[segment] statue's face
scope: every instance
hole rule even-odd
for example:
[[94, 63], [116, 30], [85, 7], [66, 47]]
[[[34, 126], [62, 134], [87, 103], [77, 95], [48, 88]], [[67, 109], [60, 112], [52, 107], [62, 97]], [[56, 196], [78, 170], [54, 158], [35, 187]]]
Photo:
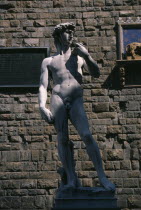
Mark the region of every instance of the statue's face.
[[59, 35], [61, 35], [61, 40], [64, 45], [68, 45], [69, 46], [72, 42], [74, 33], [75, 32], [69, 29], [67, 29]]

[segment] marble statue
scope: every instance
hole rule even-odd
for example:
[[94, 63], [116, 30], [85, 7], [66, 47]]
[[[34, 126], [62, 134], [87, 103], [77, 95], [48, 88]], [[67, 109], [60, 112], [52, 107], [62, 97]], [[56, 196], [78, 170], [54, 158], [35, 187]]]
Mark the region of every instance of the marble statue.
[[[57, 133], [58, 145], [58, 150], [59, 156], [63, 166], [63, 170], [65, 171], [67, 178], [64, 182], [65, 183], [62, 188], [62, 190], [73, 189], [80, 185], [76, 175], [72, 152], [72, 146], [68, 137], [68, 118], [77, 130], [78, 133], [85, 144], [87, 152], [95, 167], [98, 174], [99, 180], [101, 184], [106, 190], [113, 191], [115, 190], [115, 185], [108, 180], [103, 169], [102, 162], [99, 149], [97, 144], [90, 133], [87, 116], [86, 116], [83, 105], [83, 91], [81, 87], [82, 75], [82, 69], [83, 67], [88, 69], [91, 76], [98, 78], [100, 74], [99, 68], [97, 64], [92, 58], [85, 47], [79, 43], [74, 43], [74, 49], [72, 50], [73, 39], [75, 30], [75, 26], [74, 23], [61, 23], [56, 26], [53, 32], [53, 36], [55, 45], [57, 50], [56, 54], [43, 60], [41, 68], [41, 74], [39, 92], [39, 105], [42, 118], [46, 120], [49, 123], [53, 123], [55, 127]], [[48, 75], [49, 71], [51, 72], [53, 80], [54, 86], [52, 90], [52, 93], [50, 105], [50, 109], [46, 108], [47, 94], [48, 80], [49, 82]]]

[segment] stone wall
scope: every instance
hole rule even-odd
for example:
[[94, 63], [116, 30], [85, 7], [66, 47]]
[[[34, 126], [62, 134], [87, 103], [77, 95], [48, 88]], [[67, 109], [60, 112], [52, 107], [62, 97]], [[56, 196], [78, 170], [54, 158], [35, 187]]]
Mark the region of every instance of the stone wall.
[[[111, 78], [114, 77], [115, 81], [119, 79], [116, 74], [112, 77], [111, 76], [116, 63], [117, 55], [117, 42], [116, 44], [117, 30], [116, 23], [119, 17], [133, 17], [141, 16], [141, 0], [135, 0], [65, 0], [41, 1], [37, 0], [33, 1], [22, 1], [2, 0], [0, 3], [0, 47], [13, 47], [50, 46], [53, 53], [55, 50], [51, 34], [53, 27], [60, 22], [73, 21], [77, 27], [76, 36], [79, 42], [83, 42], [87, 47], [92, 56], [97, 62], [101, 71], [101, 75], [99, 79], [90, 78], [92, 77], [85, 71], [83, 80], [85, 109], [89, 118], [90, 128], [94, 137], [98, 143], [101, 151], [104, 166], [107, 176], [117, 185], [117, 194], [119, 206], [124, 209], [141, 209], [141, 180], [140, 169], [141, 161], [140, 157], [141, 151], [141, 88], [126, 88], [120, 89]], [[60, 164], [57, 153], [56, 144], [56, 133], [53, 126], [46, 123], [41, 119], [38, 108], [38, 90], [26, 88], [13, 89], [1, 89], [0, 90], [0, 196], [0, 209], [50, 209], [58, 183], [59, 177], [56, 171]], [[98, 186], [98, 180], [96, 172], [88, 158], [84, 146], [72, 125], [70, 125], [70, 139], [74, 141], [76, 166], [79, 178], [84, 186]]]

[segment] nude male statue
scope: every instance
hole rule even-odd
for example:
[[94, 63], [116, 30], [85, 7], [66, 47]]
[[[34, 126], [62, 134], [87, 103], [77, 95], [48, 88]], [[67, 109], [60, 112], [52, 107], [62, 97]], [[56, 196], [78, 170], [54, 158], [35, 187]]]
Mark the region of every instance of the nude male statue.
[[[72, 189], [76, 187], [76, 176], [74, 171], [74, 167], [72, 161], [72, 156], [68, 138], [68, 118], [77, 130], [84, 143], [85, 143], [87, 152], [95, 167], [98, 174], [99, 180], [101, 184], [105, 189], [114, 191], [116, 186], [107, 179], [103, 169], [102, 162], [98, 146], [97, 145], [90, 132], [87, 117], [84, 110], [83, 105], [83, 91], [80, 84], [82, 75], [82, 68], [86, 64], [91, 75], [98, 78], [100, 76], [100, 72], [97, 64], [92, 58], [86, 49], [82, 44], [76, 43], [73, 51], [71, 50], [71, 46], [73, 39], [75, 29], [75, 25], [72, 23], [63, 23], [56, 26], [54, 30], [53, 34], [55, 45], [57, 49], [57, 53], [49, 58], [45, 58], [42, 63], [41, 70], [41, 74], [39, 92], [39, 105], [42, 117], [44, 119], [49, 123], [54, 123], [55, 128], [57, 132], [58, 146], [58, 150], [60, 159], [67, 175], [67, 184], [63, 187], [66, 189]], [[46, 106], [47, 96], [48, 78], [48, 74], [49, 70], [51, 72], [54, 84], [52, 92], [50, 110]]]

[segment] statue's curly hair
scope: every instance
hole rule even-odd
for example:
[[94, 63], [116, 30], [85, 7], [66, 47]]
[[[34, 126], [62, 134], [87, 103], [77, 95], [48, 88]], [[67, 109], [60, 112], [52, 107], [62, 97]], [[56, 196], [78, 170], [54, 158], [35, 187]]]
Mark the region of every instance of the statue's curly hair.
[[75, 31], [75, 24], [72, 22], [66, 22], [68, 23], [63, 23], [59, 24], [55, 27], [53, 32], [52, 35], [54, 38], [58, 38], [57, 37], [59, 34], [67, 29], [69, 29], [73, 31]]

